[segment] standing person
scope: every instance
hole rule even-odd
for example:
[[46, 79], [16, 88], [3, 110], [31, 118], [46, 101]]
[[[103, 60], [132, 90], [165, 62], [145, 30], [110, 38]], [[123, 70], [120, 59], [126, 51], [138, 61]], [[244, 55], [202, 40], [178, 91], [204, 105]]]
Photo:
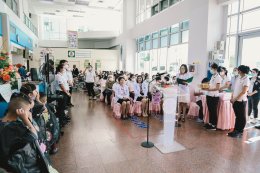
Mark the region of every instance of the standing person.
[[130, 106], [129, 91], [128, 87], [125, 83], [125, 81], [124, 77], [119, 77], [118, 80], [119, 84], [116, 86], [115, 91], [115, 101], [120, 104], [121, 104], [121, 117], [123, 120], [127, 119], [127, 117], [130, 111]]
[[136, 82], [134, 86], [134, 90], [135, 94], [134, 101], [137, 101], [142, 102], [142, 114], [145, 118], [146, 117], [148, 116], [147, 111], [148, 113], [147, 107], [148, 109], [147, 104], [147, 99], [148, 89], [148, 85], [145, 84], [147, 83], [144, 83], [142, 76], [138, 76]]
[[89, 67], [85, 69], [84, 73], [86, 77], [85, 78], [86, 85], [88, 92], [89, 100], [96, 100], [95, 92], [94, 91], [94, 86], [95, 78], [96, 74], [95, 76], [95, 71], [93, 69], [91, 65]]
[[69, 90], [69, 86], [68, 84], [66, 75], [64, 65], [60, 64], [57, 66], [55, 78], [55, 85], [56, 93], [63, 96], [63, 99], [59, 100], [58, 103], [57, 110], [57, 114], [61, 116], [61, 117], [65, 117], [65, 113], [64, 111], [66, 108], [68, 100], [70, 96]]
[[73, 78], [78, 77], [79, 73], [79, 71], [77, 67], [75, 66], [77, 65], [73, 65], [73, 71], [72, 69]]
[[[182, 122], [185, 122], [185, 118], [187, 113], [188, 104], [190, 101], [190, 92], [187, 80], [191, 78], [192, 77], [190, 73], [188, 72], [188, 68], [186, 64], [182, 64], [180, 67], [180, 73], [179, 73], [176, 75], [178, 83], [178, 89], [181, 96], [178, 96], [178, 102], [179, 106], [178, 111], [178, 120], [182, 120]], [[181, 113], [182, 111], [183, 115], [181, 117]]]
[[235, 82], [238, 77], [239, 77], [238, 73], [238, 69], [236, 66], [233, 70], [232, 74], [233, 76], [231, 78], [231, 84], [230, 88], [233, 92], [234, 88]]
[[248, 94], [248, 116], [250, 117], [253, 109], [254, 116], [254, 119], [250, 122], [254, 124], [255, 124], [257, 120], [258, 116], [258, 105], [260, 97], [260, 79], [259, 70], [255, 68], [253, 69], [252, 70], [252, 78], [250, 79], [250, 83], [249, 90], [247, 96]]
[[209, 112], [209, 124], [207, 124], [205, 125], [206, 129], [212, 130], [216, 130], [217, 120], [217, 111], [219, 100], [219, 91], [222, 79], [218, 72], [217, 73], [218, 65], [215, 63], [214, 62], [211, 66], [211, 67], [210, 71], [212, 75], [211, 79], [209, 83], [209, 88], [205, 90], [209, 91], [208, 92], [206, 98], [206, 100]]
[[[72, 95], [72, 88], [74, 84], [72, 71], [71, 70], [69, 66], [69, 64], [67, 64], [66, 66], [65, 64], [66, 72], [66, 76], [68, 81], [69, 87], [69, 91], [70, 95]], [[70, 96], [68, 100], [68, 106], [73, 107], [75, 106], [71, 103], [71, 96]]]
[[247, 98], [247, 94], [250, 83], [250, 81], [247, 75], [249, 72], [250, 68], [247, 66], [242, 65], [238, 67], [238, 69], [239, 77], [238, 77], [234, 87], [234, 90], [232, 96], [231, 103], [233, 104], [233, 108], [235, 113], [236, 118], [235, 123], [234, 131], [229, 133], [228, 134], [229, 137], [241, 137], [243, 133], [244, 128], [246, 124], [246, 110]]
[[229, 89], [231, 84], [231, 79], [229, 75], [228, 76], [228, 72], [226, 68], [224, 67], [220, 67], [219, 66], [218, 71], [222, 79], [221, 84], [220, 91], [222, 91], [226, 89]]

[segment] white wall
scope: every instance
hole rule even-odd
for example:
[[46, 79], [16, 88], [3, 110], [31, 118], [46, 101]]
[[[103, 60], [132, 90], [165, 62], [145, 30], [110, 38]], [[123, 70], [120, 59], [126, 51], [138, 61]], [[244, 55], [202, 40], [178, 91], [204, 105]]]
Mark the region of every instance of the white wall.
[[[74, 64], [79, 64], [79, 69], [84, 69], [84, 62], [85, 60], [89, 60], [93, 67], [95, 64], [96, 60], [100, 60], [101, 62], [101, 70], [117, 70], [118, 68], [119, 51], [117, 50], [102, 50], [92, 49], [88, 49], [91, 53], [91, 58], [67, 58], [68, 54], [68, 50], [72, 50], [74, 49], [60, 48], [51, 48], [54, 59], [65, 59], [72, 63], [71, 64], [76, 63]], [[40, 64], [40, 58], [41, 60], [40, 53], [44, 48], [38, 48], [34, 50], [34, 58], [33, 62], [30, 63], [31, 67], [35, 68], [39, 68]], [[75, 49], [75, 51], [82, 50], [84, 49]]]

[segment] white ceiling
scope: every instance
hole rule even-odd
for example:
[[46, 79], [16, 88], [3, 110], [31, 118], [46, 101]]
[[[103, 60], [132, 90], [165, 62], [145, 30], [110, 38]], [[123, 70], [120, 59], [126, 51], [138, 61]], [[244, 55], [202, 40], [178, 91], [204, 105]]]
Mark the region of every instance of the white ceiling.
[[117, 13], [121, 11], [122, 1], [124, 0], [29, 0], [30, 6], [30, 10], [34, 13], [39, 15], [43, 14], [50, 15], [64, 16], [81, 17], [85, 17], [90, 15], [94, 15], [101, 12], [104, 13], [109, 13], [113, 12]]

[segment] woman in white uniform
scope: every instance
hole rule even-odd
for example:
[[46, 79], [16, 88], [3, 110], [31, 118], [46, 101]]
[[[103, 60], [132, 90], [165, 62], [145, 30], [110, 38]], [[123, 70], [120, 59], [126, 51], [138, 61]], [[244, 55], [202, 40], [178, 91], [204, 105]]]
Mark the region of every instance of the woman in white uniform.
[[[190, 101], [190, 92], [187, 80], [192, 77], [190, 73], [188, 73], [188, 69], [187, 65], [183, 64], [180, 67], [180, 73], [179, 73], [176, 75], [178, 83], [178, 87], [180, 96], [178, 96], [178, 102], [179, 106], [178, 111], [178, 120], [182, 119], [182, 122], [185, 122], [185, 118], [187, 113], [188, 104]], [[181, 113], [182, 111], [183, 115], [181, 117]]]
[[222, 79], [221, 84], [220, 91], [222, 91], [226, 89], [230, 89], [229, 88], [231, 84], [231, 78], [228, 74], [228, 72], [226, 68], [224, 67], [220, 67], [219, 66], [218, 71]]

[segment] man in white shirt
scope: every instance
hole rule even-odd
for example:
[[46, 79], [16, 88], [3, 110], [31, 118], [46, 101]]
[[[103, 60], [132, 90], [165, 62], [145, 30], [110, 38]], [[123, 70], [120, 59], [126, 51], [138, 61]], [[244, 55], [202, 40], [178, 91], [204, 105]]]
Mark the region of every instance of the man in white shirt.
[[239, 76], [236, 80], [233, 93], [232, 96], [231, 103], [233, 103], [233, 107], [235, 114], [236, 117], [234, 131], [229, 133], [228, 134], [229, 137], [241, 137], [243, 133], [244, 128], [246, 124], [246, 110], [247, 98], [247, 94], [250, 83], [250, 81], [247, 75], [249, 72], [249, 67], [242, 65], [238, 67], [238, 70]]
[[209, 86], [209, 89], [207, 89], [208, 92], [206, 98], [208, 108], [209, 112], [209, 124], [205, 125], [206, 129], [212, 130], [216, 130], [217, 120], [217, 111], [219, 100], [219, 93], [220, 85], [222, 80], [221, 76], [217, 73], [218, 65], [214, 63], [211, 66], [211, 67], [210, 71], [212, 75]]
[[96, 100], [95, 92], [94, 91], [94, 86], [95, 78], [96, 74], [95, 76], [95, 71], [93, 69], [91, 65], [89, 67], [85, 69], [84, 73], [85, 75], [85, 79], [87, 90], [88, 90], [89, 100]]

